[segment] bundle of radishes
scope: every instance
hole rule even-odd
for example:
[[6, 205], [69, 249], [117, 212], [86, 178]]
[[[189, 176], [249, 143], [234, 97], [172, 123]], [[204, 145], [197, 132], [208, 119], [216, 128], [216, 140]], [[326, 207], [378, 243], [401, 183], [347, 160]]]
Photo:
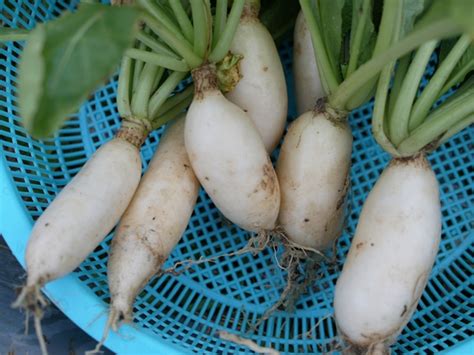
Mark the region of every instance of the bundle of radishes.
[[[223, 215], [234, 224], [267, 240], [278, 238], [288, 250], [302, 251], [295, 260], [303, 264], [306, 258], [323, 255], [342, 233], [348, 188], [353, 137], [348, 122], [349, 112], [375, 95], [373, 129], [375, 138], [393, 157], [366, 200], [343, 271], [336, 285], [334, 308], [340, 335], [353, 350], [373, 353], [386, 351], [413, 314], [435, 259], [440, 236], [440, 208], [437, 181], [424, 155], [474, 121], [474, 81], [466, 78], [472, 71], [472, 25], [459, 18], [463, 10], [472, 12], [472, 4], [457, 1], [426, 3], [422, 1], [320, 0], [300, 0], [301, 8], [294, 31], [294, 71], [299, 117], [288, 126], [275, 169], [269, 156], [283, 138], [288, 108], [287, 90], [283, 69], [272, 35], [259, 19], [260, 0], [233, 0], [230, 7], [227, 0], [153, 1], [137, 0], [130, 11], [136, 11], [143, 24], [133, 32], [134, 45], [123, 50], [116, 105], [124, 123], [114, 139], [102, 146], [36, 221], [26, 252], [28, 279], [15, 305], [34, 309], [38, 318], [45, 303], [39, 291], [44, 284], [74, 270], [121, 219], [111, 245], [108, 272], [111, 297], [109, 318], [103, 339], [123, 321], [131, 321], [134, 300], [143, 287], [158, 272], [186, 229], [201, 185]], [[165, 132], [143, 179], [139, 150], [148, 133], [178, 116]], [[417, 96], [420, 80], [434, 51], [440, 51], [437, 70], [424, 90]], [[433, 110], [434, 103], [453, 86], [461, 86], [448, 100]], [[171, 95], [190, 71], [194, 85]], [[35, 36], [30, 35], [25, 53], [35, 51]], [[22, 110], [34, 118], [28, 100]], [[29, 99], [27, 86], [21, 88], [20, 94]], [[181, 113], [190, 104], [187, 114]]]

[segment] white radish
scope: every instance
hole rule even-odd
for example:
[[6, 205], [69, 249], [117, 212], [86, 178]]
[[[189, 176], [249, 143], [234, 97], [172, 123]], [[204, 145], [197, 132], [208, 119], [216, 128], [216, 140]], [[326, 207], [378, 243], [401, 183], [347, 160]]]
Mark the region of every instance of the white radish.
[[40, 322], [42, 309], [47, 304], [40, 292], [40, 288], [48, 282], [59, 278], [73, 271], [99, 244], [107, 234], [116, 224], [127, 207], [139, 183], [141, 172], [141, 162], [139, 148], [146, 134], [142, 127], [127, 121], [114, 139], [101, 146], [79, 172], [58, 195], [35, 223], [26, 250], [27, 282], [12, 307], [21, 307], [34, 312], [36, 331], [43, 355], [48, 352], [43, 337]]
[[413, 158], [393, 160], [380, 177], [370, 193], [363, 207], [355, 235], [341, 274], [336, 284], [334, 305], [337, 324], [341, 335], [352, 345], [370, 352], [379, 349], [385, 349], [392, 344], [409, 320], [416, 308], [422, 292], [425, 287], [437, 254], [441, 231], [441, 215], [437, 180], [428, 162], [422, 154]]
[[193, 169], [200, 182], [210, 197], [226, 218], [244, 229], [251, 231], [269, 230], [274, 228], [280, 205], [280, 192], [277, 177], [262, 140], [249, 116], [240, 108], [225, 98], [218, 89], [214, 65], [205, 65], [193, 71], [193, 77], [195, 84], [195, 96], [187, 115], [185, 129], [185, 143]]
[[279, 222], [289, 239], [302, 247], [311, 248], [321, 251], [331, 246], [342, 231], [344, 216], [344, 208], [349, 182], [352, 137], [350, 129], [346, 121], [336, 121], [328, 119], [325, 113], [319, 113], [315, 111], [308, 111], [291, 124], [285, 137], [277, 164], [277, 174], [279, 179], [281, 192], [281, 206], [279, 216]]
[[135, 298], [151, 277], [157, 273], [185, 231], [197, 199], [199, 188], [199, 184], [192, 170], [184, 144], [184, 116], [168, 128], [160, 141], [159, 146], [130, 204], [122, 218], [112, 242], [108, 264], [108, 280], [111, 297], [109, 324], [116, 329], [120, 320], [130, 321], [132, 317], [132, 309]]
[[283, 68], [279, 56], [278, 51], [271, 35], [267, 29], [258, 18], [258, 11], [251, 11], [251, 5], [246, 4], [231, 46], [231, 53], [242, 55], [243, 59], [238, 63], [241, 77], [235, 88], [225, 95], [229, 100], [243, 109], [249, 116], [255, 124], [263, 140], [267, 152], [271, 153], [278, 144], [284, 131], [287, 116], [288, 106], [287, 90]]
[[79, 172], [59, 194], [35, 223], [26, 250], [27, 281], [26, 288], [32, 288], [41, 286], [50, 281], [61, 277], [73, 271], [97, 246], [118, 221], [128, 205], [140, 180], [141, 170], [141, 161], [139, 151], [136, 146], [121, 138], [115, 138], [102, 146], [98, 150]]
[[296, 101], [298, 114], [301, 114], [313, 108], [317, 100], [326, 95], [322, 85], [315, 57], [310, 33], [306, 23], [302, 12], [300, 11], [297, 18], [294, 31], [293, 62], [293, 72], [294, 76]]

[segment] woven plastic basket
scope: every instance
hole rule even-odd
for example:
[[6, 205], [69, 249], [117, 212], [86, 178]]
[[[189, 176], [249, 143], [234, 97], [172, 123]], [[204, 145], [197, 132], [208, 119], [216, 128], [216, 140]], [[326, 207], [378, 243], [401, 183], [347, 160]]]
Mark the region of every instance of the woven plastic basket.
[[[245, 255], [223, 258], [217, 263], [202, 264], [179, 276], [165, 276], [150, 282], [135, 303], [135, 325], [123, 327], [119, 334], [111, 333], [105, 345], [116, 352], [153, 353], [225, 352], [240, 353], [250, 352], [247, 348], [219, 339], [216, 331], [224, 330], [247, 337], [264, 346], [272, 347], [284, 353], [308, 353], [327, 352], [334, 347], [336, 332], [332, 305], [334, 286], [339, 273], [321, 266], [321, 277], [298, 302], [294, 313], [278, 311], [255, 331], [250, 333], [251, 326], [278, 298], [284, 286], [286, 274], [276, 265], [273, 251], [268, 250], [255, 256]], [[27, 135], [21, 125], [15, 98], [18, 59], [22, 48], [22, 43], [10, 43], [0, 48], [0, 195], [1, 201], [0, 230], [16, 257], [24, 266], [24, 250], [34, 221], [97, 148], [112, 137], [119, 125], [119, 118], [115, 107], [116, 81], [112, 80], [93, 95], [69, 121], [54, 139], [38, 142]], [[473, 229], [473, 178], [472, 159], [474, 131], [472, 127], [455, 136], [429, 158], [437, 175], [442, 199], [443, 233], [439, 254], [428, 285], [422, 297], [417, 311], [393, 348], [396, 353], [427, 353], [448, 350], [452, 353], [466, 354], [474, 352], [472, 303], [472, 266], [474, 262]], [[109, 296], [106, 278], [107, 254], [112, 234], [105, 240], [74, 273], [46, 286], [46, 294], [66, 315], [92, 336], [99, 340], [104, 327]], [[338, 245], [338, 256], [341, 266], [363, 202], [389, 158], [373, 140], [369, 125], [372, 103], [352, 112], [350, 119], [354, 136], [352, 176], [352, 203], [347, 228]], [[168, 260], [169, 265], [181, 260], [232, 252], [244, 246], [248, 238], [246, 233], [226, 223], [202, 190], [199, 199], [185, 235]], [[0, 1], [0, 20], [5, 26], [32, 28], [37, 21], [44, 22], [75, 6], [73, 1], [34, 1]], [[161, 130], [152, 134], [141, 149], [145, 169], [160, 137]], [[291, 43], [280, 48], [291, 95]], [[290, 94], [290, 121], [294, 116], [294, 101]]]

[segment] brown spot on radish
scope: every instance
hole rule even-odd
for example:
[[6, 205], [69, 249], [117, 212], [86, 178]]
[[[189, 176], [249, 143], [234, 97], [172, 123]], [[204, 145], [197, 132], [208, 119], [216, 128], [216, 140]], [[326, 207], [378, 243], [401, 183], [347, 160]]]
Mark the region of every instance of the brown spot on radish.
[[[302, 50], [300, 42], [295, 42], [295, 44], [293, 48], [294, 52], [298, 54], [301, 54]], [[305, 32], [299, 30], [300, 34]]]
[[303, 132], [301, 132], [298, 138], [298, 141], [296, 145], [296, 148], [298, 148], [301, 142], [302, 138]]
[[190, 166], [186, 164], [183, 164], [184, 168], [186, 169], [190, 168]]
[[243, 109], [243, 111], [247, 113], [249, 111], [247, 109]]
[[365, 244], [362, 242], [356, 244], [356, 249], [359, 249]]
[[400, 158], [392, 159], [389, 165], [389, 166], [404, 165], [413, 165], [413, 166], [427, 169], [431, 169], [430, 162], [426, 159], [425, 154], [421, 153], [410, 157], [404, 157]]
[[49, 222], [47, 223], [45, 223], [45, 227], [47, 227], [51, 224]]
[[374, 245], [374, 243], [369, 244], [373, 247]]
[[407, 311], [407, 305], [404, 305], [404, 307], [402, 313], [401, 312], [400, 317], [403, 317]]
[[268, 66], [264, 66], [266, 67], [263, 67], [263, 71], [265, 72], [268, 71]]
[[156, 220], [156, 216], [155, 215], [152, 219], [153, 221]]
[[337, 202], [336, 206], [336, 210], [339, 210], [344, 204], [349, 190], [350, 182], [350, 178], [348, 173], [343, 187], [343, 191], [342, 194]]
[[263, 167], [263, 175], [262, 180], [261, 180], [259, 185], [263, 190], [267, 190], [272, 194], [273, 194], [275, 190], [277, 185], [277, 181], [275, 172], [271, 163], [270, 159], [268, 158], [267, 162]]
[[304, 221], [306, 223], [310, 221], [308, 218], [305, 218]]
[[204, 179], [207, 181], [211, 180], [208, 178], [210, 177], [205, 176]]

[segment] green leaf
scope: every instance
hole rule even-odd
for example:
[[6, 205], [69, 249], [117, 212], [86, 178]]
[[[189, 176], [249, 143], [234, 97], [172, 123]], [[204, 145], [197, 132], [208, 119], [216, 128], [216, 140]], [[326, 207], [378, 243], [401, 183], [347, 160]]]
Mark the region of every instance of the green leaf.
[[342, 19], [345, 0], [336, 0], [332, 1], [319, 1], [319, 9], [323, 39], [325, 43], [328, 55], [333, 68], [340, 76], [340, 64], [341, 48], [343, 39], [342, 32]]
[[464, 32], [469, 34], [474, 39], [474, 21], [472, 20], [474, 13], [474, 1], [470, 0], [432, 0], [431, 5], [424, 16], [417, 24], [416, 28], [422, 27], [443, 19], [452, 21], [462, 28]]
[[451, 3], [450, 10], [450, 14], [453, 20], [455, 20], [459, 25], [463, 27], [465, 32], [470, 34], [471, 38], [474, 38], [474, 1], [470, 0], [448, 0], [445, 2]]
[[464, 81], [468, 74], [474, 71], [474, 46], [472, 42], [458, 62], [454, 68], [445, 86], [441, 92], [446, 92], [450, 88]]
[[345, 76], [346, 77], [353, 73], [359, 66], [371, 58], [375, 44], [376, 36], [374, 30], [374, 25], [372, 21], [372, 0], [353, 0], [352, 9], [352, 20], [350, 38], [350, 51], [349, 62]]
[[31, 33], [22, 55], [19, 67], [19, 108], [25, 127], [34, 137], [43, 138], [49, 136], [62, 125], [67, 116], [77, 110], [92, 92], [112, 74], [119, 64], [124, 52], [131, 44], [137, 29], [136, 22], [140, 13], [132, 7], [113, 7], [94, 4], [82, 4], [76, 12], [66, 14], [55, 20], [37, 26]]
[[402, 19], [402, 24], [400, 30], [400, 35], [399, 39], [403, 38], [403, 37], [413, 29], [415, 21], [425, 10], [427, 6], [427, 1], [423, 0], [404, 0]]
[[342, 23], [341, 27], [342, 35], [342, 45], [340, 59], [341, 70], [345, 77], [345, 75], [349, 61], [350, 55], [350, 38], [351, 34], [352, 12], [352, 1], [346, 0], [342, 10]]

